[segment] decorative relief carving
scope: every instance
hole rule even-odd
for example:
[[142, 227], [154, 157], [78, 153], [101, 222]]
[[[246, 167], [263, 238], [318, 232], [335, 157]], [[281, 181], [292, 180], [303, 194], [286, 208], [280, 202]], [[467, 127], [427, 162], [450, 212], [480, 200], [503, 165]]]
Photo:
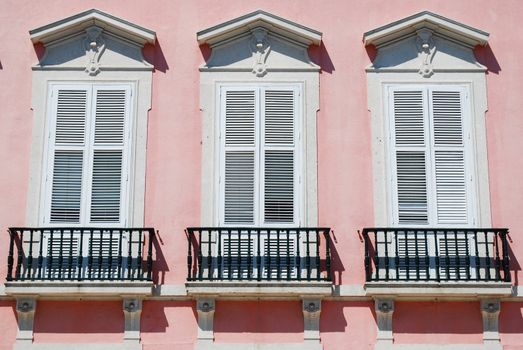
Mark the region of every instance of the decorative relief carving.
[[258, 77], [263, 77], [267, 73], [267, 69], [266, 60], [269, 53], [271, 49], [270, 43], [267, 36], [268, 30], [261, 28], [257, 28], [251, 31], [252, 35], [250, 45], [253, 56], [254, 62], [253, 68], [252, 72]]
[[91, 76], [97, 75], [100, 71], [100, 59], [102, 55], [105, 50], [106, 45], [101, 34], [103, 30], [98, 27], [91, 27], [86, 30], [86, 37], [84, 41], [84, 45], [88, 59], [85, 71], [87, 73]]
[[433, 33], [431, 30], [425, 28], [417, 31], [416, 45], [418, 50], [418, 56], [421, 61], [421, 65], [419, 70], [419, 74], [426, 78], [427, 78], [433, 75], [434, 71], [433, 72], [432, 60], [436, 51], [436, 48], [432, 37]]

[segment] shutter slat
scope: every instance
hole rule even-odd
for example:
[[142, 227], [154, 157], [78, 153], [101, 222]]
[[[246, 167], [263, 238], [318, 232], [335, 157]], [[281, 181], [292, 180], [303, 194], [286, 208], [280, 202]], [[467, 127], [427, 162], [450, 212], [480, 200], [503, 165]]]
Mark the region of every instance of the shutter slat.
[[55, 144], [83, 144], [85, 139], [85, 128], [87, 105], [87, 90], [64, 90], [58, 90], [56, 115]]
[[397, 146], [404, 145], [412, 146], [415, 145], [419, 145], [423, 146], [425, 144], [424, 127], [423, 95], [421, 91], [394, 91], [394, 109], [395, 141]]
[[246, 151], [228, 151], [225, 155], [225, 197], [224, 199], [225, 223], [239, 223], [254, 224], [255, 173], [254, 152]]
[[424, 151], [396, 151], [397, 178], [398, 210], [399, 224], [424, 224], [428, 223], [428, 210], [427, 189], [425, 163], [425, 155]]
[[225, 99], [225, 145], [254, 145], [255, 141], [255, 91], [227, 91]]
[[290, 90], [267, 90], [265, 93], [265, 144], [281, 144], [292, 145], [294, 142], [294, 91]]
[[124, 134], [126, 111], [126, 90], [112, 90], [98, 89], [96, 95], [95, 136], [95, 144], [123, 144], [124, 140]]
[[264, 204], [265, 216], [265, 222], [270, 223], [292, 223], [294, 219], [294, 156], [293, 151], [274, 151], [265, 151], [265, 183], [264, 194], [265, 200]]
[[[230, 241], [228, 237], [223, 237], [223, 248], [222, 253], [223, 257], [222, 274], [224, 278], [229, 278], [229, 265], [231, 268], [231, 277], [234, 279], [239, 277], [244, 278], [248, 278], [249, 257], [254, 256], [256, 240], [251, 237], [250, 248], [249, 252], [249, 240], [247, 235], [232, 234]], [[251, 275], [254, 268], [251, 264]], [[238, 257], [240, 257], [240, 261], [238, 264]]]
[[93, 157], [93, 169], [92, 182], [91, 205], [91, 222], [120, 222], [120, 217], [121, 185], [122, 179], [122, 151], [118, 150], [95, 150]]
[[466, 184], [465, 161], [462, 118], [461, 91], [442, 91], [438, 90], [431, 93], [432, 100], [434, 164], [437, 210], [437, 223], [442, 224], [468, 224], [467, 188]]
[[50, 221], [54, 223], [65, 222], [80, 223], [80, 217], [81, 195], [82, 189], [83, 151], [79, 150], [56, 150], [54, 155], [53, 178], [52, 184], [51, 205]]

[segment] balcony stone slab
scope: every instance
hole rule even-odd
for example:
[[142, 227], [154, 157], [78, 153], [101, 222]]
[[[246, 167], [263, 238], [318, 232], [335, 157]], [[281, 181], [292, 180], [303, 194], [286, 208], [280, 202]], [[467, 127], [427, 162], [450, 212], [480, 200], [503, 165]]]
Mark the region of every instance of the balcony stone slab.
[[332, 296], [332, 282], [313, 282], [307, 281], [299, 282], [269, 281], [200, 281], [198, 282], [186, 282], [187, 294], [191, 296], [211, 296], [215, 298], [226, 299], [301, 299], [304, 297], [315, 297], [319, 298]]

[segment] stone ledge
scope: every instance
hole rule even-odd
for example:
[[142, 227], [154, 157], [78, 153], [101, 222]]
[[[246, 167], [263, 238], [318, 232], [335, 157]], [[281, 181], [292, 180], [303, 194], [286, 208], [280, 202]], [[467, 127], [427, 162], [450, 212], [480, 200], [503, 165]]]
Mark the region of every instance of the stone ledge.
[[369, 282], [364, 285], [366, 295], [372, 297], [382, 296], [393, 297], [400, 299], [414, 299], [418, 298], [423, 299], [425, 298], [430, 299], [477, 299], [489, 297], [508, 297], [512, 296], [513, 288], [510, 282], [413, 282], [402, 282]]
[[376, 344], [373, 350], [502, 350], [502, 346], [500, 342], [499, 344]]
[[195, 347], [195, 350], [322, 350], [323, 346], [318, 342], [288, 343], [226, 343], [204, 342], [198, 342]]
[[304, 296], [326, 297], [332, 295], [332, 282], [308, 282], [304, 281], [298, 282], [270, 282], [250, 281], [240, 282], [218, 281], [206, 281], [204, 282], [186, 282], [187, 294], [191, 296], [203, 296], [218, 297], [221, 299], [253, 298], [276, 299], [300, 299]]
[[118, 298], [129, 295], [146, 297], [152, 294], [153, 283], [137, 281], [135, 282], [117, 282], [113, 281], [95, 282], [72, 282], [68, 281], [54, 282], [45, 282], [26, 281], [22, 282], [5, 282], [5, 295], [14, 297], [22, 295], [26, 296], [49, 297], [49, 298], [58, 297], [62, 299], [67, 298], [109, 298], [111, 297]]

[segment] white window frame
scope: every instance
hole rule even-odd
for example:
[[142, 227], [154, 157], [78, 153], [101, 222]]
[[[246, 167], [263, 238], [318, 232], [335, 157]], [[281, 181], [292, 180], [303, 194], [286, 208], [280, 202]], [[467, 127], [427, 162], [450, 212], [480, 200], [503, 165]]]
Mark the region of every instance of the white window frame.
[[[389, 206], [392, 210], [392, 215], [390, 219], [390, 224], [395, 227], [407, 226], [415, 228], [462, 227], [473, 227], [477, 225], [477, 205], [476, 182], [477, 175], [475, 169], [475, 151], [472, 137], [473, 131], [470, 100], [470, 86], [462, 83], [447, 83], [443, 84], [429, 83], [398, 83], [392, 84], [386, 83], [383, 87], [384, 105], [387, 133], [387, 169], [387, 183], [391, 184], [388, 198]], [[468, 224], [437, 224], [437, 217], [434, 159], [433, 128], [433, 120], [429, 112], [433, 110], [432, 103], [427, 92], [438, 90], [456, 91], [461, 92], [462, 120], [467, 201]], [[416, 89], [424, 91], [424, 126], [425, 140], [429, 145], [424, 147], [428, 150], [428, 157], [426, 157], [427, 191], [427, 206], [428, 220], [427, 224], [400, 224], [398, 216], [397, 168], [395, 155], [393, 151], [394, 147], [395, 135], [393, 92], [398, 90], [411, 91]]]
[[[244, 226], [249, 227], [296, 227], [301, 225], [304, 208], [303, 197], [304, 188], [302, 180], [304, 168], [301, 160], [304, 152], [301, 141], [303, 118], [303, 92], [303, 85], [299, 83], [287, 83], [266, 82], [262, 83], [232, 83], [218, 84], [216, 91], [217, 110], [219, 118], [218, 135], [215, 146], [218, 151], [216, 163], [218, 168], [215, 174], [215, 179], [219, 192], [217, 198], [215, 219], [219, 226], [226, 227]], [[261, 123], [261, 117], [264, 113], [264, 106], [261, 100], [265, 90], [270, 88], [294, 91], [296, 95], [295, 105], [294, 134], [294, 207], [294, 223], [265, 223], [263, 206], [264, 200], [264, 178], [262, 170], [265, 169], [262, 155], [264, 151], [264, 129]], [[255, 122], [255, 182], [254, 211], [255, 215], [253, 224], [226, 224], [224, 218], [225, 208], [224, 204], [225, 190], [225, 136], [225, 105], [223, 101], [224, 91], [242, 91], [251, 89], [256, 91]]]
[[[41, 225], [51, 227], [123, 227], [127, 226], [130, 194], [131, 189], [129, 177], [132, 154], [132, 148], [133, 140], [132, 135], [134, 114], [133, 105], [134, 92], [135, 88], [133, 83], [111, 82], [85, 82], [67, 83], [53, 82], [49, 83], [47, 101], [47, 119], [46, 132], [47, 136], [44, 148], [44, 168], [42, 182], [43, 195], [41, 199]], [[103, 222], [89, 223], [92, 180], [93, 158], [94, 149], [111, 149], [111, 146], [94, 146], [94, 137], [95, 109], [96, 97], [95, 93], [99, 87], [121, 89], [125, 89], [129, 94], [126, 104], [126, 120], [124, 126], [124, 141], [122, 157], [122, 176], [120, 206], [120, 221], [115, 223]], [[56, 223], [50, 222], [50, 213], [52, 190], [54, 155], [56, 147], [54, 143], [56, 128], [56, 112], [58, 92], [61, 89], [77, 89], [83, 88], [89, 91], [87, 101], [84, 145], [81, 148], [86, 152], [83, 156], [82, 191], [80, 209], [80, 223], [62, 222]]]

